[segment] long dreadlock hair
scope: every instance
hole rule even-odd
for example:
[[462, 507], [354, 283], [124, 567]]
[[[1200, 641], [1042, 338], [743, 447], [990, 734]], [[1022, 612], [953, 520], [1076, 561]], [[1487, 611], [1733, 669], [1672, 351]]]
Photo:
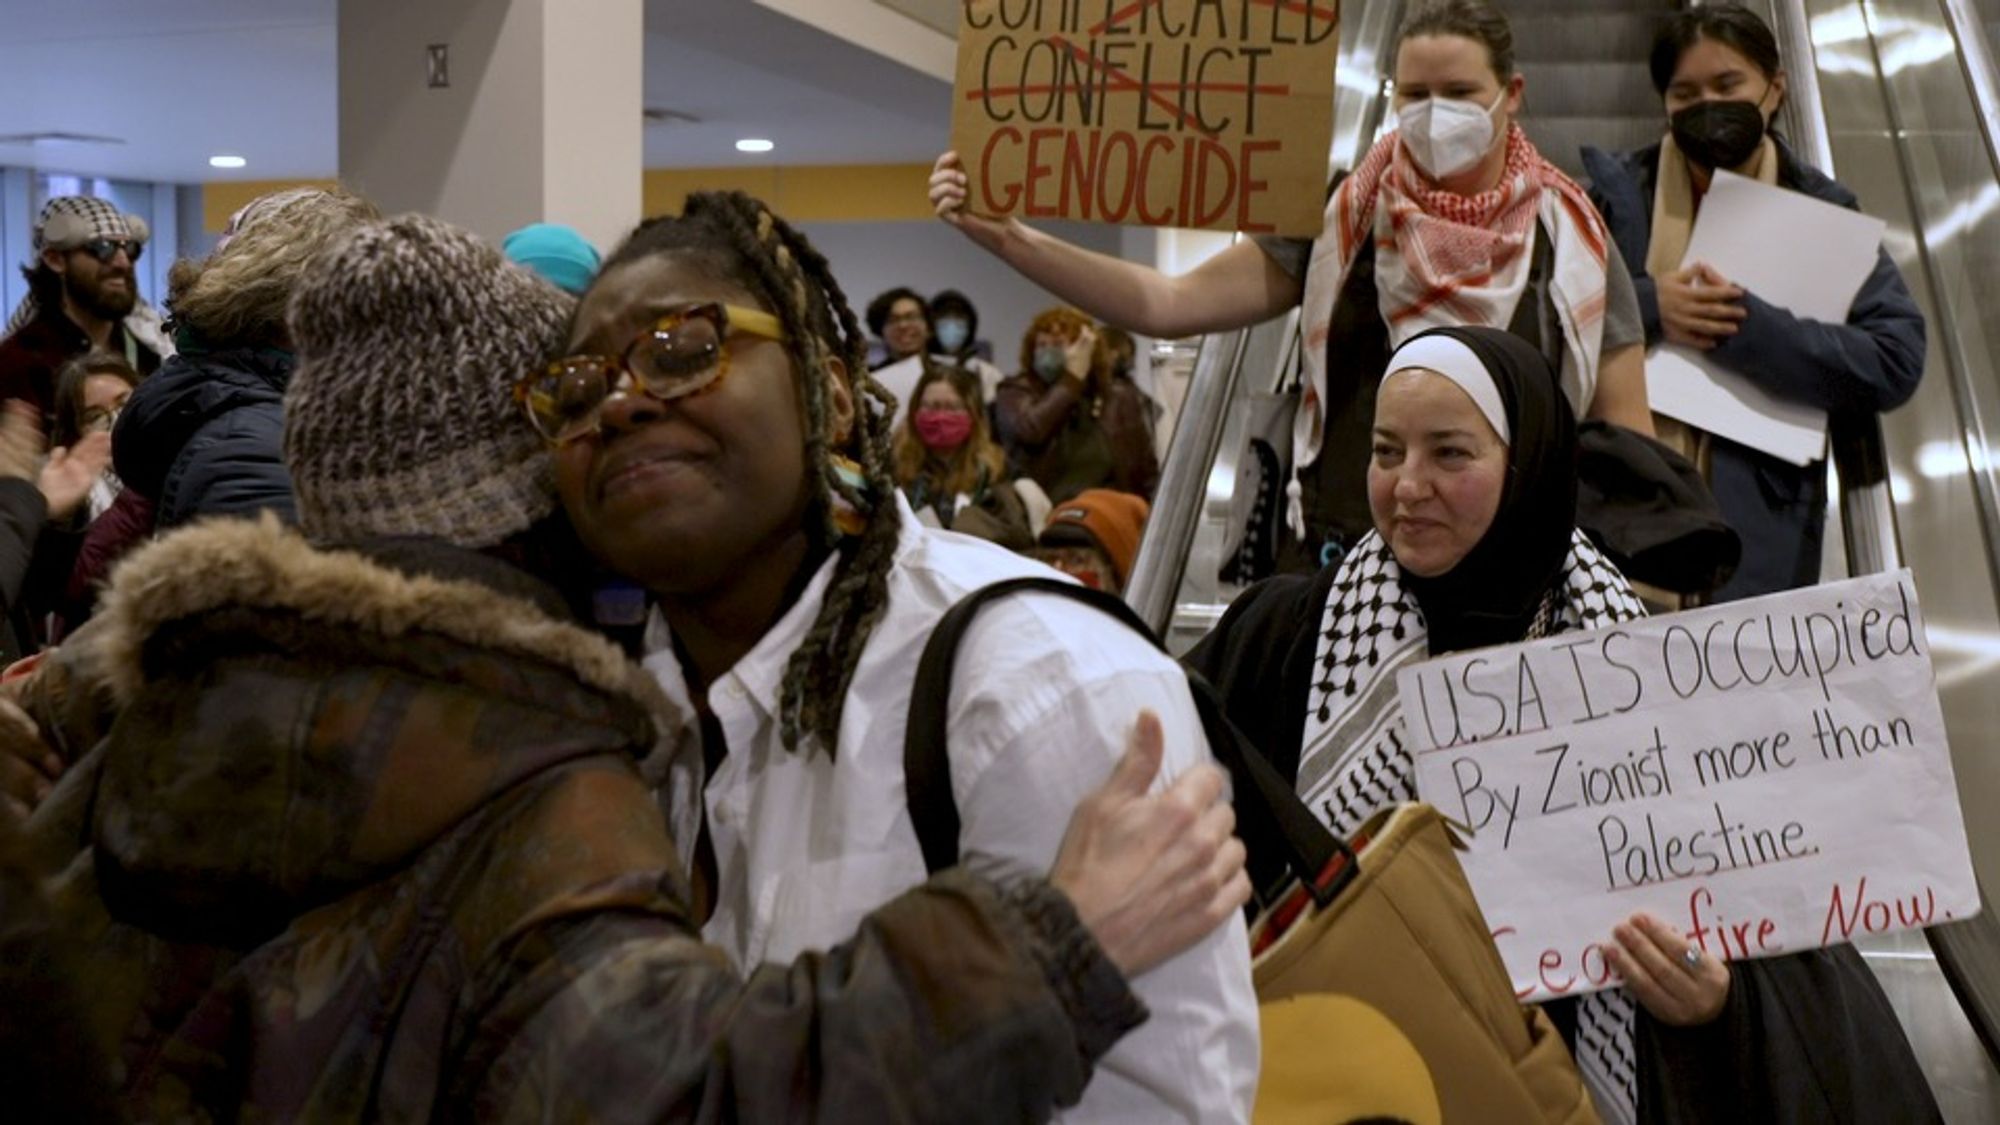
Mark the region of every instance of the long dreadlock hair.
[[[785, 746], [796, 750], [804, 733], [833, 754], [845, 698], [866, 641], [886, 608], [887, 575], [893, 561], [899, 531], [893, 464], [894, 397], [866, 372], [866, 336], [824, 257], [797, 231], [756, 199], [742, 192], [701, 192], [688, 195], [681, 215], [647, 219], [606, 262], [604, 274], [628, 262], [656, 256], [681, 256], [755, 293], [781, 319], [805, 411], [805, 459], [809, 500], [807, 532], [838, 552], [836, 571], [813, 626], [788, 662], [780, 694], [780, 734]], [[855, 396], [854, 431], [836, 449], [824, 373], [830, 359], [844, 362]], [[843, 539], [833, 523], [836, 497], [863, 515], [860, 534]], [[861, 486], [844, 479], [835, 466], [835, 455], [844, 454], [860, 465]]]

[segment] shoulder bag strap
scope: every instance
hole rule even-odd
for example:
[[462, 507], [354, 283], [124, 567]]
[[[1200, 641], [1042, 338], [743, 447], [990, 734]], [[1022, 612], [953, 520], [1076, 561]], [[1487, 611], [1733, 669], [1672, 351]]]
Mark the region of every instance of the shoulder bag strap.
[[[904, 753], [907, 804], [929, 871], [936, 873], [958, 863], [960, 822], [951, 785], [947, 739], [947, 717], [954, 666], [959, 642], [979, 611], [996, 599], [1029, 591], [1063, 598], [1100, 610], [1160, 647], [1148, 626], [1121, 600], [1106, 593], [1051, 577], [1026, 577], [993, 584], [968, 595], [941, 618], [927, 641], [913, 682]], [[1280, 775], [1227, 718], [1216, 689], [1191, 672], [1188, 684], [1211, 751], [1231, 776], [1240, 835], [1251, 850], [1276, 849], [1292, 873], [1323, 904], [1331, 901], [1356, 869], [1348, 844], [1325, 829]], [[1331, 882], [1322, 877], [1335, 869], [1342, 877]]]

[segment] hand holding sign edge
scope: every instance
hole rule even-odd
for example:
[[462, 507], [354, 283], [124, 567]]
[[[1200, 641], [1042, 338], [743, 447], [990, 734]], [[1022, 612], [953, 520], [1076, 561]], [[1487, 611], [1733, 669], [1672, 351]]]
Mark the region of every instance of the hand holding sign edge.
[[1732, 981], [1730, 966], [1715, 956], [1699, 952], [1691, 962], [1687, 956], [1693, 947], [1671, 925], [1643, 911], [1614, 928], [1614, 944], [1606, 946], [1606, 958], [1632, 995], [1657, 1021], [1675, 1027], [1696, 1027], [1715, 1021], [1726, 1007]]
[[937, 157], [929, 180], [928, 193], [933, 210], [941, 221], [956, 228], [989, 252], [999, 254], [1005, 231], [1005, 222], [976, 213], [969, 208], [970, 183], [962, 160], [956, 151], [948, 151]]

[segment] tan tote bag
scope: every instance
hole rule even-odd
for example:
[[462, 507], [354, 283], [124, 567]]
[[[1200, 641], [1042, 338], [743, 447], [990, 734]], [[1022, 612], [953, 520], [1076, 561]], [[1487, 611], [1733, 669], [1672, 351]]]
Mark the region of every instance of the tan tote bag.
[[[1427, 804], [1401, 805], [1373, 818], [1350, 843], [1327, 831], [1284, 779], [1228, 720], [1212, 686], [1190, 673], [1189, 686], [1210, 750], [1231, 775], [1238, 832], [1252, 852], [1282, 856], [1290, 877], [1252, 927], [1253, 967], [1262, 1024], [1262, 1057], [1253, 1125], [1327, 1125], [1384, 1119], [1422, 1125], [1593, 1124], [1598, 1120], [1570, 1054], [1544, 1013], [1520, 1005], [1455, 853], [1456, 843], [1442, 817]], [[932, 630], [914, 677], [904, 756], [906, 801], [929, 871], [940, 872], [958, 863], [960, 822], [951, 787], [946, 709], [959, 641], [977, 613], [995, 600], [1030, 592], [1061, 597], [1097, 608], [1150, 638], [1151, 631], [1123, 602], [1108, 594], [1050, 578], [1020, 578], [983, 587], [950, 609]]]
[[1489, 930], [1456, 857], [1457, 841], [1442, 816], [1428, 804], [1403, 804], [1375, 815], [1351, 840], [1353, 866], [1341, 855], [1319, 882], [1339, 885], [1336, 897], [1320, 906], [1302, 885], [1259, 918], [1252, 931], [1254, 978], [1263, 1020], [1263, 1060], [1254, 1125], [1317, 1125], [1371, 1118], [1458, 1123], [1595, 1123], [1598, 1117], [1570, 1054], [1546, 1013], [1518, 1002]]

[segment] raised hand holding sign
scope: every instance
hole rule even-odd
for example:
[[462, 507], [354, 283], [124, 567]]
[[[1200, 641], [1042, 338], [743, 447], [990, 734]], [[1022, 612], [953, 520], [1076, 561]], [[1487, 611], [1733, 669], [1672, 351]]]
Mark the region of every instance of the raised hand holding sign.
[[1058, 218], [1140, 225], [1270, 232], [1310, 237], [1321, 230], [1332, 122], [1339, 0], [1231, 2], [1208, 0], [964, 0], [952, 140], [970, 175], [969, 209], [980, 215]]

